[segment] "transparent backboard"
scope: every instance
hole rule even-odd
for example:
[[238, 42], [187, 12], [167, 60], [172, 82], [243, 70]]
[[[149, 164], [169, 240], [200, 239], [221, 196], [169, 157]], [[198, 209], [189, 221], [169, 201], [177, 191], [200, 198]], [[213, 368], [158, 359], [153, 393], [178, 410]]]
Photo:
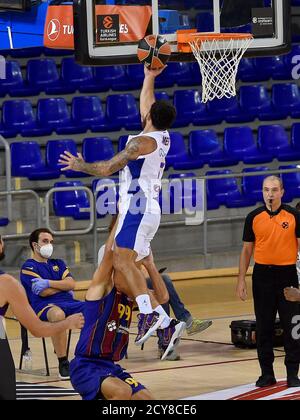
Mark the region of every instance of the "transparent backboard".
[[183, 29], [197, 32], [236, 33], [252, 33], [255, 39], [244, 56], [277, 55], [287, 52], [290, 47], [290, 0], [142, 0], [138, 1], [128, 0], [74, 0], [75, 50], [77, 60], [83, 64], [105, 65], [116, 64], [129, 64], [138, 62], [136, 53], [139, 40], [149, 34], [161, 34], [170, 42], [172, 51], [171, 61], [195, 61], [193, 53], [179, 53], [177, 46], [177, 31]]

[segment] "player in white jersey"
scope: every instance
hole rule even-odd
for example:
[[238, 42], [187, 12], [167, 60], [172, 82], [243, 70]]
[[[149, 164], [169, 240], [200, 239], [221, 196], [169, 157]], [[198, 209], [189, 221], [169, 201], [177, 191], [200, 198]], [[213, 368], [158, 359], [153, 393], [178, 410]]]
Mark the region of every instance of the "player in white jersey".
[[[155, 101], [154, 88], [155, 79], [163, 70], [150, 70], [145, 67], [145, 76], [140, 98], [140, 107], [143, 131], [138, 136], [129, 136], [125, 149], [108, 161], [103, 161], [95, 163], [86, 163], [79, 153], [77, 157], [66, 151], [61, 157], [59, 163], [66, 166], [61, 170], [71, 169], [102, 177], [108, 176], [122, 169], [121, 176], [120, 196], [118, 225], [115, 237], [114, 252], [114, 269], [124, 275], [127, 284], [121, 289], [125, 294], [127, 289], [135, 298], [140, 311], [139, 328], [136, 344], [140, 345], [159, 327], [166, 329], [172, 321], [161, 307], [153, 308], [145, 279], [136, 266], [136, 261], [150, 255], [150, 244], [160, 224], [160, 210], [158, 199], [165, 162], [165, 158], [169, 150], [170, 144], [170, 137], [168, 131], [177, 115], [174, 106], [165, 101]], [[185, 323], [179, 323], [175, 327], [175, 335], [181, 334]]]

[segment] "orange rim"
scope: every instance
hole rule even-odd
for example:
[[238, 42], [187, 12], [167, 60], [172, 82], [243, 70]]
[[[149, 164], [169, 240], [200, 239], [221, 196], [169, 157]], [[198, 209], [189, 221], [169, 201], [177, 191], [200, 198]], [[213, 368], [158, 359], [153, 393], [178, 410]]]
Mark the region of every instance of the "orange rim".
[[181, 52], [191, 52], [191, 48], [189, 43], [195, 41], [200, 43], [209, 40], [209, 41], [214, 40], [220, 41], [221, 40], [242, 40], [253, 39], [253, 35], [248, 33], [215, 33], [211, 32], [207, 33], [199, 33], [189, 30], [190, 31], [184, 30], [177, 31], [177, 36], [178, 50]]

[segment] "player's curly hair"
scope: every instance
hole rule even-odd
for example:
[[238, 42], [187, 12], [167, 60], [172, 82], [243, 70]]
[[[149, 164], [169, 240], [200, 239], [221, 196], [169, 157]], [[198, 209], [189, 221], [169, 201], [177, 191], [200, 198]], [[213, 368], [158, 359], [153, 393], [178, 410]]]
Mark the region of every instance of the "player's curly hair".
[[154, 127], [159, 130], [165, 130], [170, 128], [176, 117], [176, 111], [175, 107], [164, 100], [161, 100], [154, 102], [150, 110], [150, 116]]

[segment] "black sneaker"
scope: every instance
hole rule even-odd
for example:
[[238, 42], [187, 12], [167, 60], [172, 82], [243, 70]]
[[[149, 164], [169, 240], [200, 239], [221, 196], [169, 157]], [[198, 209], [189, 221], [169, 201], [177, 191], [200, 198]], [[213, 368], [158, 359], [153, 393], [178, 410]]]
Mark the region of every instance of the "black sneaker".
[[299, 376], [288, 376], [287, 379], [287, 386], [288, 388], [293, 387], [300, 387], [300, 381], [298, 377]]
[[70, 378], [70, 371], [69, 362], [70, 361], [66, 360], [59, 363], [59, 378], [62, 380], [69, 380]]
[[274, 376], [272, 375], [264, 375], [260, 376], [256, 383], [256, 387], [267, 387], [273, 385], [275, 385], [277, 382]]

